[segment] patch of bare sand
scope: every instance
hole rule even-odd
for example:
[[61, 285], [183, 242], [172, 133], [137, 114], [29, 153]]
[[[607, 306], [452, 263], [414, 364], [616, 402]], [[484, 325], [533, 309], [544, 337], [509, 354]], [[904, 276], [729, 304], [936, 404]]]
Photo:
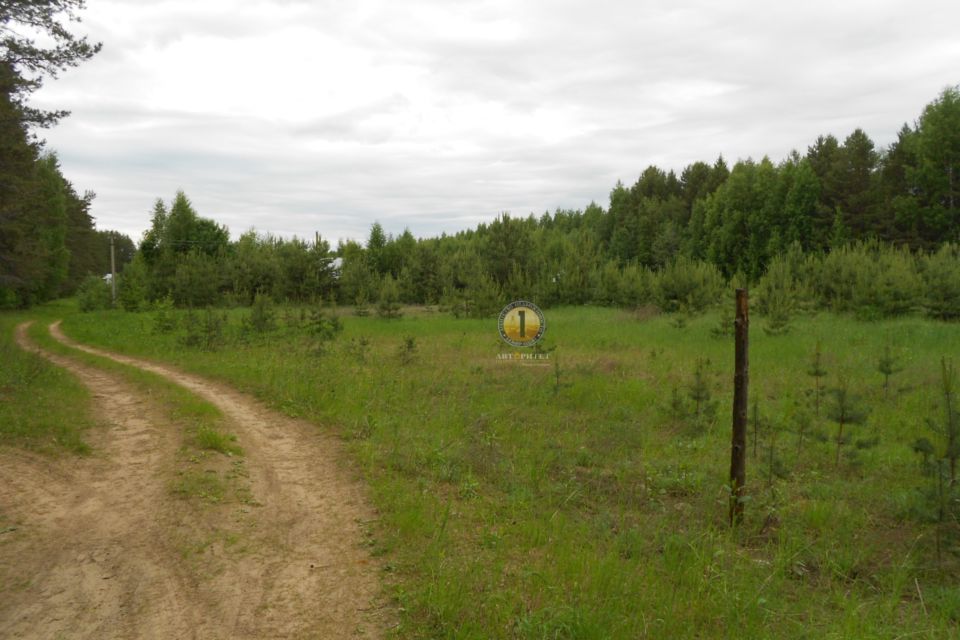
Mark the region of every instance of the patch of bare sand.
[[70, 346], [161, 375], [221, 408], [245, 453], [253, 501], [260, 506], [250, 507], [243, 550], [227, 560], [222, 570], [202, 585], [201, 602], [218, 603], [218, 618], [226, 638], [308, 638], [379, 637], [394, 620], [381, 595], [377, 564], [372, 560], [364, 542], [363, 524], [376, 517], [367, 501], [362, 485], [345, 469], [340, 441], [304, 421], [288, 418], [223, 384], [215, 383], [170, 367], [81, 345], [67, 338], [56, 324], [50, 327], [54, 337]]

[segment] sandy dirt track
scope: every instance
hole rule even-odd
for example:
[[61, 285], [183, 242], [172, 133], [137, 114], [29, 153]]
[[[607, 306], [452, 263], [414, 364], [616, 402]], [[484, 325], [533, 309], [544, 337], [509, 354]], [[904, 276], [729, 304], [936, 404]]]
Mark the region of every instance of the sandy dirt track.
[[[0, 513], [17, 523], [16, 530], [0, 535], [0, 638], [381, 638], [394, 619], [381, 594], [377, 567], [364, 546], [363, 524], [375, 518], [362, 489], [345, 466], [338, 441], [310, 424], [282, 416], [235, 390], [168, 367], [75, 344], [53, 324], [51, 334], [68, 345], [162, 375], [220, 407], [245, 454], [243, 463], [252, 501], [199, 510], [171, 493], [183, 431], [148, 395], [112, 374], [39, 349], [27, 339], [26, 326], [17, 327], [17, 342], [75, 373], [93, 391], [98, 417], [107, 425], [89, 438], [96, 453], [88, 458], [48, 459], [17, 451], [0, 451]], [[199, 532], [230, 531], [232, 544], [210, 543], [195, 558], [184, 552], [183, 539]]]

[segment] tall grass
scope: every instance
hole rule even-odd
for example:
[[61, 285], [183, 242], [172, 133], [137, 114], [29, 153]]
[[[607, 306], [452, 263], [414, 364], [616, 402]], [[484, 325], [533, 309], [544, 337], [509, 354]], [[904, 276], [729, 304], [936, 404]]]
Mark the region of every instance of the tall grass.
[[[78, 340], [167, 361], [253, 392], [287, 413], [310, 418], [343, 435], [382, 515], [375, 528], [376, 551], [384, 556], [402, 614], [402, 637], [515, 638], [768, 637], [955, 637], [959, 613], [952, 591], [960, 574], [955, 556], [936, 563], [928, 526], [910, 515], [923, 479], [910, 445], [922, 431], [923, 417], [935, 411], [939, 356], [960, 353], [960, 327], [910, 317], [871, 323], [830, 315], [795, 318], [789, 335], [768, 336], [755, 325], [751, 337], [751, 395], [770, 422], [760, 433], [758, 456], [747, 459], [749, 500], [745, 525], [732, 533], [726, 526], [733, 349], [731, 339], [713, 337], [716, 318], [707, 314], [679, 324], [664, 316], [638, 321], [627, 313], [607, 309], [571, 308], [549, 311], [545, 348], [552, 358], [546, 367], [501, 360], [495, 321], [463, 320], [409, 310], [399, 320], [343, 316], [344, 331], [333, 346], [312, 350], [310, 337], [293, 325], [257, 336], [239, 335], [241, 310], [232, 313], [225, 331], [227, 346], [214, 352], [183, 348], [176, 334], [153, 334], [151, 315], [107, 312], [68, 316], [63, 328]], [[795, 416], [813, 412], [813, 382], [805, 371], [819, 339], [830, 388], [842, 375], [871, 406], [870, 420], [859, 430], [880, 440], [838, 468], [833, 462], [830, 424], [815, 417], [799, 447]], [[718, 406], [716, 421], [693, 431], [670, 408], [671, 390], [688, 388], [698, 366]], [[903, 366], [886, 399], [876, 361], [887, 345], [896, 350]], [[418, 347], [412, 357], [400, 357], [411, 336]], [[774, 457], [784, 472], [766, 473]]]

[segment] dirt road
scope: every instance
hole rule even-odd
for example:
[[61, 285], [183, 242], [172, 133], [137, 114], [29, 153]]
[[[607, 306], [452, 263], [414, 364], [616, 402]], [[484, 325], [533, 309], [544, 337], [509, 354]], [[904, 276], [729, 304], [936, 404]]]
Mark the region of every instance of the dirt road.
[[[163, 407], [115, 375], [51, 353], [41, 354], [76, 374], [92, 391], [100, 419], [108, 425], [90, 438], [96, 453], [89, 458], [52, 460], [20, 452], [0, 452], [0, 511], [18, 526], [0, 537], [0, 638], [322, 638], [381, 637], [393, 618], [380, 593], [377, 567], [364, 546], [363, 524], [374, 517], [361, 487], [344, 464], [338, 441], [310, 424], [284, 417], [230, 388], [163, 366], [74, 344], [54, 324], [52, 334], [65, 344], [157, 373], [193, 391], [221, 409], [245, 454], [242, 468], [252, 499], [241, 504], [199, 507], [173, 495], [171, 487], [176, 478], [176, 458], [184, 433]], [[20, 326], [16, 338], [23, 348], [39, 351]]]

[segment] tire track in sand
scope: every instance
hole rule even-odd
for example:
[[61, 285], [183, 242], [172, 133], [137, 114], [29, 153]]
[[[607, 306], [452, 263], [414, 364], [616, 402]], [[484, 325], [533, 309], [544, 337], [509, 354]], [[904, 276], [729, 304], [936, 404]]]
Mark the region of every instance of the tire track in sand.
[[203, 613], [192, 604], [184, 575], [180, 573], [168, 546], [163, 544], [166, 526], [162, 516], [170, 499], [162, 478], [179, 442], [178, 430], [167, 428], [161, 411], [118, 377], [40, 349], [27, 338], [27, 322], [16, 327], [16, 343], [77, 375], [93, 394], [98, 418], [109, 426], [89, 434], [96, 455], [83, 459], [50, 460], [24, 452], [4, 451], [0, 466], [0, 510], [20, 524], [16, 531], [6, 534], [0, 549], [0, 638], [190, 638]]
[[393, 620], [380, 594], [377, 565], [363, 546], [362, 524], [375, 518], [359, 481], [349, 478], [349, 471], [338, 464], [343, 458], [339, 441], [305, 421], [290, 419], [227, 386], [163, 365], [79, 344], [64, 335], [57, 322], [50, 327], [52, 335], [64, 344], [163, 376], [213, 403], [226, 415], [246, 455], [253, 497], [262, 506], [255, 509], [255, 540], [245, 559], [232, 563], [217, 580], [220, 586], [227, 637], [252, 638], [312, 637], [321, 638], [380, 637]]

